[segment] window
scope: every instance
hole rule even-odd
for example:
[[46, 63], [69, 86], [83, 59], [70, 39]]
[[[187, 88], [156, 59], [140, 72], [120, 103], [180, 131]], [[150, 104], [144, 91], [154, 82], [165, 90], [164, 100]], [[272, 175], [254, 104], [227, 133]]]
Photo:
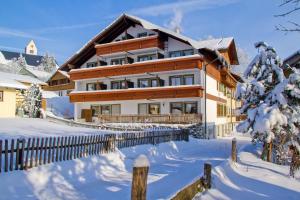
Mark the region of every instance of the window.
[[101, 105], [100, 109], [101, 107], [101, 114], [103, 115], [107, 115], [111, 114], [111, 105]]
[[146, 114], [155, 115], [160, 114], [160, 103], [144, 103], [142, 104], [138, 104], [138, 111], [139, 115], [148, 115]]
[[120, 81], [112, 81], [111, 84], [111, 89], [125, 89], [132, 88], [134, 87], [134, 83], [129, 81], [130, 80], [124, 80]]
[[138, 59], [137, 57], [138, 62], [143, 61], [152, 60], [156, 59], [156, 55], [154, 54], [150, 54], [152, 55], [146, 55], [138, 56]]
[[170, 109], [172, 114], [194, 114], [198, 113], [197, 104], [197, 102], [173, 102], [175, 103], [170, 103]]
[[138, 38], [142, 37], [146, 37], [147, 36], [147, 32], [141, 32], [143, 33], [138, 33], [137, 36]]
[[170, 84], [171, 86], [186, 85], [193, 85], [194, 83], [194, 75], [180, 75], [178, 76], [171, 76], [170, 79]]
[[58, 91], [58, 95], [61, 96], [63, 96], [63, 91]]
[[187, 75], [183, 76], [183, 84], [186, 85], [193, 85], [194, 83], [194, 76], [192, 75]]
[[111, 65], [121, 65], [125, 64], [125, 58], [118, 58], [116, 59], [112, 59], [111, 61]]
[[113, 115], [117, 115], [121, 114], [121, 105], [119, 104], [113, 104], [115, 105], [111, 105], [111, 114]]
[[2, 102], [4, 101], [3, 98], [4, 100], [3, 95], [3, 91], [0, 91], [0, 102]]
[[188, 49], [190, 50], [186, 50], [174, 51], [169, 52], [169, 57], [176, 57], [185, 56], [192, 55], [194, 54], [194, 50], [192, 49]]
[[86, 90], [89, 91], [93, 91], [97, 89], [96, 85], [98, 84], [95, 83], [87, 83], [86, 86]]
[[139, 87], [142, 88], [150, 87], [149, 83], [149, 79], [139, 79], [138, 82]]
[[170, 103], [171, 111], [172, 114], [182, 114], [184, 112], [183, 107], [183, 103], [179, 102], [180, 103]]
[[100, 106], [98, 105], [92, 105], [91, 108], [92, 112], [92, 116], [98, 116], [100, 113]]
[[159, 78], [148, 78], [144, 79], [138, 79], [138, 87], [141, 88], [152, 87], [156, 87], [163, 86], [164, 85], [164, 81]]
[[170, 77], [170, 85], [172, 86], [176, 86], [181, 85], [181, 77], [179, 76], [172, 76], [174, 77]]
[[222, 83], [217, 82], [217, 89], [218, 91], [223, 93], [224, 95], [225, 97], [226, 95], [226, 90], [227, 92], [226, 86]]
[[217, 117], [225, 117], [227, 115], [228, 109], [226, 105], [224, 104], [217, 103]]
[[89, 68], [96, 67], [97, 66], [97, 62], [90, 62], [86, 64], [86, 67]]
[[197, 102], [191, 102], [189, 103], [185, 103], [185, 113], [190, 114], [196, 114], [197, 112]]

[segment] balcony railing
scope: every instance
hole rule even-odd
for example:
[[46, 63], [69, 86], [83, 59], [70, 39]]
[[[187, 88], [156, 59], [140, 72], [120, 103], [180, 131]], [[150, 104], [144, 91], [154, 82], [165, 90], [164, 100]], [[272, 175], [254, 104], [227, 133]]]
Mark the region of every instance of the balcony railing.
[[172, 114], [162, 114], [160, 115], [99, 115], [98, 118], [100, 122], [113, 123], [155, 123], [176, 124], [184, 124], [201, 123], [202, 121], [202, 115], [200, 114], [176, 114], [178, 115]]
[[137, 38], [125, 40], [113, 42], [102, 44], [98, 44], [95, 46], [97, 55], [103, 55], [121, 52], [125, 52], [135, 50], [151, 48], [155, 48], [164, 49], [164, 43], [158, 35], [154, 35], [156, 36], [152, 36]]
[[203, 88], [199, 85], [188, 85], [184, 86], [168, 86], [164, 87], [142, 88], [137, 88], [117, 90], [87, 91], [73, 92], [69, 94], [71, 103], [80, 102], [84, 102], [107, 101], [131, 100], [137, 100], [144, 99], [142, 100], [157, 99], [180, 98], [199, 97], [203, 97]]
[[179, 70], [194, 69], [202, 69], [202, 60], [200, 55], [191, 55], [193, 56], [179, 57], [175, 58], [161, 59], [142, 62], [138, 62], [130, 64], [119, 65], [111, 66], [104, 66], [91, 68], [77, 69], [69, 71], [71, 81], [72, 80], [77, 80], [95, 78], [100, 78], [117, 76], [128, 75], [138, 74], [151, 73], [167, 71]]

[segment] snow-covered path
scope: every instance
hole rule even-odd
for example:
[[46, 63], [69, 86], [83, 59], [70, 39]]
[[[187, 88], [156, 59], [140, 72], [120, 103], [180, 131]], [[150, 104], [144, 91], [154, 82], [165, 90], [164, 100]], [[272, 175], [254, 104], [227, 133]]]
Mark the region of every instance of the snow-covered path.
[[110, 131], [105, 130], [105, 131], [93, 129], [85, 128], [73, 127], [61, 124], [50, 122], [46, 120], [41, 119], [23, 118], [0, 118], [0, 138], [2, 139], [26, 137], [35, 137], [37, 136], [42, 137], [59, 136], [78, 135], [82, 135], [100, 133], [106, 133]]
[[300, 173], [298, 172], [296, 179], [291, 178], [288, 176], [289, 172], [288, 166], [281, 166], [266, 162], [258, 158], [259, 153], [260, 153], [258, 148], [248, 144], [239, 155], [239, 159], [238, 164], [233, 164], [229, 161], [225, 162], [221, 165], [213, 169], [213, 188], [195, 198], [195, 200], [237, 200], [241, 199], [246, 200], [263, 200], [268, 199], [277, 200], [281, 200], [285, 199], [292, 200], [300, 199]]
[[[214, 166], [218, 165], [227, 159], [230, 154], [231, 143], [231, 139], [209, 140], [202, 140], [192, 139], [188, 142], [172, 142], [160, 144], [155, 146], [149, 145], [144, 145], [123, 149], [117, 152], [104, 155], [51, 164], [29, 170], [28, 172], [20, 171], [0, 174], [0, 199], [70, 199], [74, 200], [79, 199], [130, 199], [131, 179], [131, 175], [133, 162], [136, 157], [141, 154], [146, 154], [150, 161], [150, 170], [148, 178], [148, 199], [168, 199], [180, 189], [202, 174], [204, 162], [211, 162]], [[250, 142], [248, 140], [238, 140], [239, 146]]]

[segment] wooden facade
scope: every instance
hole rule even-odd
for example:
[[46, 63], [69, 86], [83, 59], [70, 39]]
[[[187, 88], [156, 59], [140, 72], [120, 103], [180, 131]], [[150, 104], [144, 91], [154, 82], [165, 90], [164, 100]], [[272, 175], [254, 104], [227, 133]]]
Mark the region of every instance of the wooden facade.
[[69, 79], [69, 76], [67, 76], [58, 70], [53, 74], [53, 75], [47, 82], [48, 85], [41, 87], [44, 89], [42, 90], [51, 91], [69, 90], [73, 90], [75, 87], [75, 83]]
[[70, 78], [72, 81], [77, 80], [95, 78], [99, 78], [117, 76], [126, 75], [139, 74], [155, 72], [170, 71], [177, 70], [196, 69], [194, 68], [201, 69], [202, 67], [202, 60], [200, 56], [193, 56], [187, 58], [165, 59], [160, 59], [147, 62], [140, 62], [142, 63], [137, 62], [132, 64], [128, 64], [113, 66], [103, 66], [94, 68], [90, 68], [77, 70], [73, 70], [69, 72]]
[[145, 49], [150, 48], [155, 48], [164, 49], [164, 41], [157, 35], [153, 35], [155, 36], [151, 36], [138, 38], [124, 40], [113, 42], [95, 45], [96, 50], [96, 54], [100, 56], [102, 55], [116, 53], [121, 52], [125, 52], [133, 50]]
[[150, 99], [157, 99], [176, 98], [199, 97], [203, 97], [203, 88], [197, 84], [193, 86], [186, 86], [170, 87], [152, 88], [134, 89], [120, 90], [100, 91], [86, 92], [72, 93], [69, 95], [71, 103], [80, 102], [86, 102], [103, 101], [126, 100]]

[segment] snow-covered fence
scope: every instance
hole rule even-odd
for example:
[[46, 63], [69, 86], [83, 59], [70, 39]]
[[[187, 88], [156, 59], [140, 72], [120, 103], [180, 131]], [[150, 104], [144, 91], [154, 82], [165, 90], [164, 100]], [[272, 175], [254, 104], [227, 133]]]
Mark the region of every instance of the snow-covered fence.
[[189, 137], [187, 129], [171, 129], [169, 130], [161, 131], [139, 132], [132, 132], [117, 134], [94, 135], [84, 136], [53, 137], [45, 138], [39, 138], [17, 139], [16, 141], [13, 139], [9, 140], [5, 139], [4, 142], [0, 139], [0, 172], [5, 171], [3, 172], [18, 170], [24, 170], [41, 165], [44, 165], [49, 163], [70, 160], [91, 155], [102, 154], [115, 151], [118, 148], [123, 148], [145, 144], [157, 144], [170, 141], [178, 141], [183, 140], [188, 141]]

